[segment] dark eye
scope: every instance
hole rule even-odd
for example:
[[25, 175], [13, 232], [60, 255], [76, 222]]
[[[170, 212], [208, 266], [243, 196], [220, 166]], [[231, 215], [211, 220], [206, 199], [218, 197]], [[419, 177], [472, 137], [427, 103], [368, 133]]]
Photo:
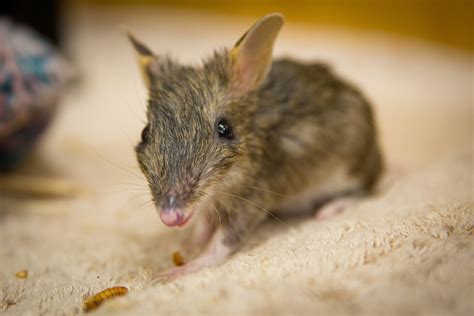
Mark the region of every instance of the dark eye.
[[149, 139], [150, 127], [148, 123], [145, 128], [142, 131], [141, 135], [141, 139], [143, 143], [148, 143]]
[[227, 120], [223, 119], [222, 119], [218, 121], [217, 126], [217, 132], [220, 138], [224, 138], [225, 139], [230, 140], [234, 139], [234, 135], [231, 127]]

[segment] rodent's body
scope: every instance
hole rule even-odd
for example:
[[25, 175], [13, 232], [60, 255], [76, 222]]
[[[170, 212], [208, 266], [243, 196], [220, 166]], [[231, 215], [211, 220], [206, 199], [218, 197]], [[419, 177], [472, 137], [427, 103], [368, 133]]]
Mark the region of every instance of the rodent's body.
[[203, 244], [210, 240], [201, 256], [181, 267], [175, 267], [162, 275], [169, 279], [220, 262], [235, 251], [246, 237], [272, 212], [305, 212], [315, 210], [317, 206], [339, 197], [364, 195], [373, 189], [383, 169], [371, 107], [361, 93], [354, 87], [340, 79], [325, 65], [301, 63], [287, 59], [272, 61], [271, 51], [275, 38], [283, 23], [282, 15], [271, 14], [258, 21], [237, 43], [232, 50], [217, 51], [199, 67], [182, 66], [170, 59], [156, 56], [145, 46], [132, 37], [150, 94], [147, 116], [148, 123], [142, 134], [142, 142], [136, 147], [138, 162], [149, 183], [153, 197], [163, 222], [169, 226], [183, 226], [194, 213], [204, 219], [205, 229], [190, 242]]
[[[241, 122], [247, 131], [245, 135], [245, 145], [241, 153], [246, 159], [237, 160], [213, 201], [222, 219], [232, 214], [234, 230], [240, 235], [239, 226], [244, 232], [250, 226], [272, 213], [297, 213], [313, 211], [323, 203], [343, 195], [363, 195], [371, 191], [382, 171], [383, 163], [379, 152], [371, 107], [359, 91], [336, 76], [326, 65], [317, 63], [307, 64], [288, 59], [274, 61], [266, 80], [261, 87], [245, 99], [245, 122]], [[208, 207], [210, 212], [214, 211], [213, 207]], [[222, 194], [222, 190], [230, 195]], [[232, 236], [237, 239], [241, 236]]]
[[372, 111], [368, 103], [359, 91], [336, 77], [328, 67], [322, 64], [305, 64], [285, 59], [274, 62], [266, 82], [255, 94], [257, 99], [255, 111], [251, 116], [249, 123], [255, 127], [248, 138], [255, 138], [255, 142], [248, 141], [249, 156], [254, 157], [250, 163], [255, 163], [251, 170], [256, 185], [262, 185], [263, 180], [270, 190], [285, 195], [294, 195], [300, 193], [309, 187], [321, 186], [321, 194], [326, 193], [324, 188], [330, 179], [336, 177], [348, 179], [337, 192], [332, 191], [327, 193], [345, 193], [342, 191], [357, 191], [366, 192], [371, 189], [381, 170], [382, 165], [377, 146], [376, 135]]

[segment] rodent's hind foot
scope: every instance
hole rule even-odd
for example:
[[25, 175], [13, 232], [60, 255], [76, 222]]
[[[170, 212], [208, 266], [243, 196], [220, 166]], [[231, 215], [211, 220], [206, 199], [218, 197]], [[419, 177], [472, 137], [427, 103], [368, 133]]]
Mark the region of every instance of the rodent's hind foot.
[[319, 209], [316, 212], [314, 216], [317, 221], [321, 221], [329, 219], [341, 213], [347, 209], [347, 208], [351, 207], [357, 203], [360, 199], [360, 197], [354, 196], [342, 196], [332, 200], [325, 204]]

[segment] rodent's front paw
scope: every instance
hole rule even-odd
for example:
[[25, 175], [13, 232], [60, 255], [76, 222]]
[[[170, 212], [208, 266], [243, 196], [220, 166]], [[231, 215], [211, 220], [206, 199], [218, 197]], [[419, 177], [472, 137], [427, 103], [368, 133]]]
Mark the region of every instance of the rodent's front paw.
[[156, 279], [157, 282], [164, 283], [170, 282], [175, 280], [178, 278], [183, 276], [197, 271], [201, 269], [202, 267], [198, 265], [194, 262], [190, 262], [190, 263], [180, 266], [173, 267], [159, 274], [157, 278]]
[[180, 276], [186, 274], [184, 269], [184, 265], [179, 267], [175, 267], [171, 268], [168, 270], [160, 273], [156, 279], [156, 281], [162, 283], [166, 283], [174, 280]]

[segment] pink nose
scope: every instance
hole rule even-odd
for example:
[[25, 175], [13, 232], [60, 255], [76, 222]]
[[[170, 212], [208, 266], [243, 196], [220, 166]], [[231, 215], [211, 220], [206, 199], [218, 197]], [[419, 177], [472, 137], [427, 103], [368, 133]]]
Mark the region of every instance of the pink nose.
[[185, 212], [181, 209], [162, 209], [160, 212], [160, 217], [163, 223], [168, 226], [172, 227], [173, 226], [183, 226], [189, 220], [193, 213], [194, 212], [190, 212], [187, 217], [186, 215], [185, 217]]
[[180, 209], [171, 209], [169, 210], [161, 210], [160, 213], [160, 217], [163, 223], [168, 226], [176, 226], [181, 225], [185, 217], [182, 210]]

